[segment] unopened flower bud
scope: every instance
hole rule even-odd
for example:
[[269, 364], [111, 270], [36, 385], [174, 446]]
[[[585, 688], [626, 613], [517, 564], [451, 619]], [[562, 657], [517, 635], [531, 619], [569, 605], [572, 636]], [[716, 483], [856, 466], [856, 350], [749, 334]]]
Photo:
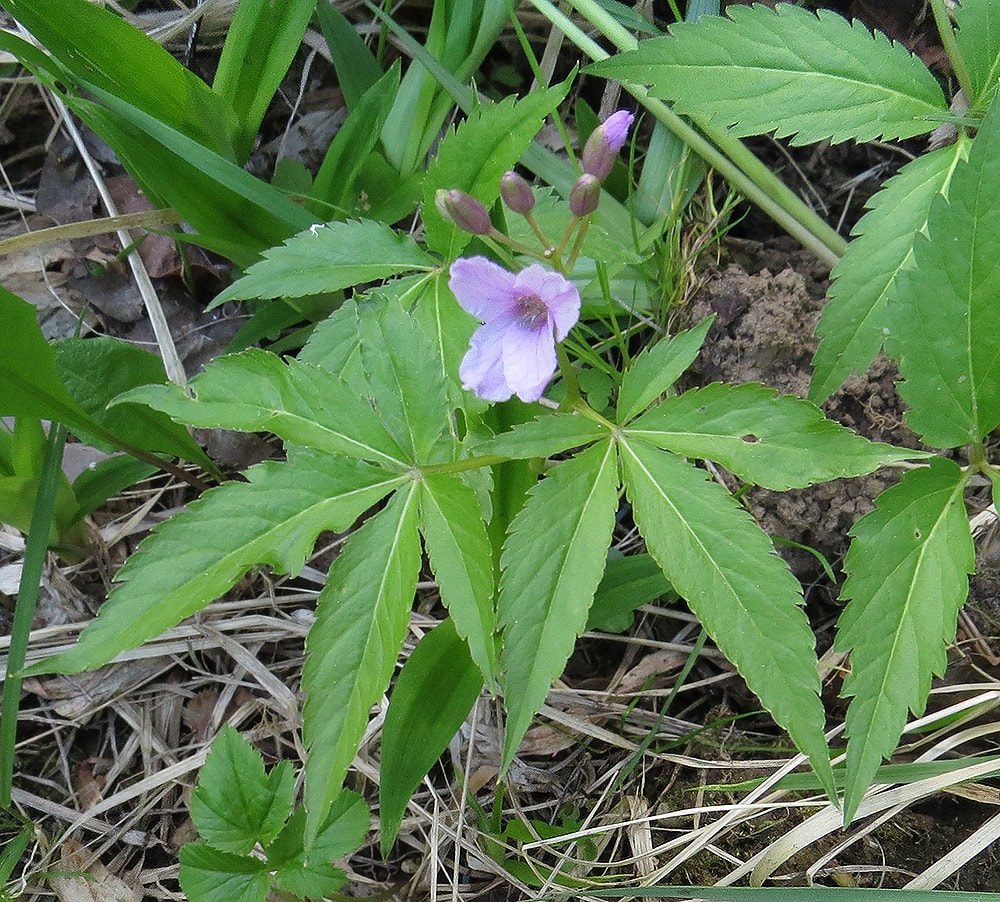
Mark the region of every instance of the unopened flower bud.
[[439, 189], [435, 195], [435, 205], [442, 216], [459, 228], [474, 235], [489, 235], [494, 231], [487, 209], [481, 202], [464, 192], [456, 189], [447, 190]]
[[509, 171], [502, 176], [500, 183], [500, 194], [507, 207], [514, 212], [523, 215], [531, 212], [535, 204], [535, 198], [530, 186], [524, 178], [515, 172]]
[[585, 145], [580, 159], [583, 171], [603, 181], [610, 173], [618, 153], [624, 145], [634, 118], [633, 114], [625, 110], [619, 110], [614, 113], [592, 132]]
[[597, 208], [600, 200], [601, 184], [600, 179], [593, 175], [585, 173], [578, 178], [571, 191], [569, 199], [569, 208], [574, 216], [581, 218], [594, 212]]

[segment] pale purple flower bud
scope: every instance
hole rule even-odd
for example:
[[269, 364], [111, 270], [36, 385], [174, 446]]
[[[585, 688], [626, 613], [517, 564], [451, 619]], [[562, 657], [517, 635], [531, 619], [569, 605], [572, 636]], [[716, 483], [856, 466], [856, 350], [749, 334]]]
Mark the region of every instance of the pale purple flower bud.
[[507, 207], [514, 212], [523, 215], [531, 212], [535, 204], [535, 197], [528, 182], [516, 172], [509, 171], [502, 176], [500, 183], [500, 194]]
[[590, 174], [603, 181], [610, 173], [618, 153], [626, 142], [629, 130], [634, 120], [633, 114], [625, 110], [619, 110], [614, 113], [592, 132], [585, 145], [581, 157], [581, 164], [584, 172]]
[[471, 337], [470, 346], [461, 363], [459, 373], [463, 387], [490, 401], [505, 401], [515, 394], [525, 402], [538, 401], [557, 368], [556, 343], [563, 340], [579, 319], [581, 300], [577, 288], [562, 275], [535, 263], [515, 274], [484, 257], [458, 258], [450, 267], [449, 286], [461, 307], [483, 323]]
[[592, 174], [585, 173], [578, 178], [571, 191], [569, 199], [569, 208], [574, 216], [581, 218], [594, 212], [597, 208], [599, 203], [601, 190], [601, 180]]
[[475, 235], [489, 235], [494, 231], [488, 212], [482, 203], [465, 192], [455, 189], [448, 190], [440, 189], [435, 193], [435, 205], [441, 215], [460, 229]]

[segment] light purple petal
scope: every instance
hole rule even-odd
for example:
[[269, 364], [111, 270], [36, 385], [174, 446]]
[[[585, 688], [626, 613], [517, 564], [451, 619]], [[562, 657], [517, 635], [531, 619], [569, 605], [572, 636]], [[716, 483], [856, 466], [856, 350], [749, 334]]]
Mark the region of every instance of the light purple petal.
[[503, 367], [506, 383], [522, 401], [531, 402], [538, 400], [555, 372], [557, 361], [554, 339], [548, 328], [533, 330], [513, 326], [504, 331], [502, 345]]
[[464, 310], [485, 323], [499, 318], [511, 308], [514, 302], [511, 292], [515, 281], [514, 275], [497, 264], [482, 256], [455, 259], [450, 268], [449, 287]]
[[555, 341], [561, 341], [578, 321], [581, 307], [580, 295], [575, 285], [559, 273], [549, 270], [538, 264], [533, 264], [517, 274], [513, 290], [515, 296], [522, 296], [526, 293], [535, 294], [544, 302], [549, 311], [549, 318], [555, 329]]
[[623, 147], [627, 139], [629, 130], [634, 120], [633, 114], [626, 110], [618, 110], [607, 118], [600, 126], [609, 149], [616, 153]]
[[464, 389], [473, 391], [477, 396], [490, 401], [504, 401], [509, 399], [513, 393], [512, 388], [506, 383], [502, 358], [504, 335], [510, 324], [491, 323], [480, 327], [472, 336], [469, 349], [460, 364], [459, 375]]

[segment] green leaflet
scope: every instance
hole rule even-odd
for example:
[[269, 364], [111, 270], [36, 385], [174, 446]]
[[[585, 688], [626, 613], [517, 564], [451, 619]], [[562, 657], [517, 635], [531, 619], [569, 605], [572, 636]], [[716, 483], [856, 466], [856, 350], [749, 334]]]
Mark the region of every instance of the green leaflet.
[[308, 696], [303, 711], [304, 737], [309, 753], [305, 768], [306, 848], [310, 848], [331, 804], [341, 791], [344, 778], [362, 739], [371, 708], [387, 688], [406, 633], [421, 559], [418, 531], [418, 484], [414, 481], [352, 535], [331, 568], [328, 581], [319, 598], [316, 622], [309, 634], [302, 685]]
[[277, 837], [291, 813], [295, 794], [294, 774], [289, 761], [282, 761], [265, 775], [263, 758], [230, 725], [225, 725], [213, 741], [210, 751], [199, 775], [199, 786], [191, 796], [191, 815], [197, 826], [200, 836], [215, 848], [242, 855], [249, 853], [258, 842], [266, 846]]
[[1000, 8], [991, 0], [966, 0], [952, 11], [958, 28], [956, 39], [969, 71], [975, 96], [966, 99], [972, 108], [984, 108], [992, 101], [1000, 75]]
[[210, 902], [238, 899], [242, 902], [266, 902], [271, 883], [267, 862], [248, 856], [238, 855], [213, 848], [206, 843], [189, 843], [182, 847], [180, 855], [182, 889], [189, 899]]
[[672, 398], [668, 398], [633, 422], [625, 434], [687, 457], [716, 461], [745, 481], [780, 491], [839, 478], [866, 474], [888, 463], [928, 456], [924, 453], [872, 442], [826, 418], [815, 405], [791, 395], [778, 396], [776, 390], [757, 384], [732, 385], [713, 383]]
[[286, 463], [265, 463], [246, 471], [247, 482], [231, 482], [207, 492], [183, 512], [160, 525], [129, 559], [118, 575], [120, 583], [71, 649], [29, 668], [28, 673], [73, 673], [102, 666], [127, 649], [137, 647], [200, 610], [232, 587], [245, 572], [257, 564], [269, 564], [281, 573], [298, 573], [318, 534], [325, 530], [345, 531], [355, 519], [403, 481], [362, 462], [333, 458], [326, 454], [299, 452]]
[[856, 225], [845, 255], [832, 271], [833, 282], [816, 331], [822, 339], [812, 362], [814, 369], [808, 398], [818, 404], [835, 392], [852, 373], [863, 373], [875, 357], [890, 331], [890, 299], [896, 296], [901, 271], [913, 266], [913, 245], [917, 235], [925, 230], [932, 199], [946, 192], [954, 169], [968, 154], [970, 140], [963, 134], [954, 144], [934, 151], [907, 164], [868, 201], [869, 210]]
[[693, 362], [697, 356], [715, 316], [708, 317], [692, 329], [681, 332], [642, 351], [623, 375], [618, 397], [618, 423], [625, 424], [667, 391]]
[[878, 497], [875, 510], [860, 519], [851, 530], [853, 541], [844, 563], [848, 576], [841, 595], [850, 602], [838, 622], [837, 649], [851, 652], [851, 671], [844, 684], [842, 695], [853, 698], [847, 716], [848, 753], [844, 819], [849, 822], [883, 759], [891, 755], [902, 732], [908, 710], [919, 715], [924, 709], [932, 675], [943, 673], [946, 665], [945, 644], [954, 639], [957, 614], [968, 593], [968, 574], [974, 570], [974, 551], [963, 500], [966, 479], [957, 465], [948, 459], [935, 458], [928, 467], [909, 471], [900, 483]]
[[449, 618], [423, 637], [401, 670], [394, 687], [382, 732], [379, 791], [381, 848], [386, 858], [395, 840], [408, 802], [413, 792], [441, 756], [469, 714], [483, 687], [482, 675], [470, 656], [468, 647], [455, 630], [454, 620]]
[[449, 435], [450, 410], [447, 403], [444, 375], [430, 342], [417, 321], [403, 310], [394, 298], [380, 298], [358, 305], [357, 339], [360, 345], [361, 357], [377, 415], [397, 445], [404, 450], [408, 462], [425, 464], [453, 458]]
[[602, 575], [613, 528], [618, 496], [614, 442], [601, 443], [555, 466], [529, 493], [527, 500], [511, 524], [501, 559], [502, 570], [498, 614], [503, 633], [501, 668], [504, 674], [504, 697], [508, 714], [502, 769], [508, 768], [535, 712], [542, 707], [553, 679], [562, 672], [578, 635], [584, 631], [589, 608]]
[[956, 166], [946, 198], [936, 197], [927, 220], [928, 237], [919, 236], [914, 245], [914, 267], [901, 274], [897, 295], [889, 305], [893, 323], [893, 344], [888, 348], [898, 359], [903, 380], [897, 388], [910, 409], [906, 421], [927, 445], [948, 449], [982, 439], [1000, 423], [1000, 319], [997, 315], [997, 299], [1000, 295], [1000, 203], [1000, 105], [995, 99], [972, 145], [967, 161]]
[[609, 432], [606, 427], [594, 420], [576, 413], [547, 413], [527, 422], [516, 425], [510, 430], [473, 446], [473, 452], [477, 455], [498, 455], [515, 459], [547, 457], [609, 437]]
[[497, 673], [495, 629], [493, 553], [476, 492], [455, 476], [427, 474], [420, 483], [421, 530], [433, 573], [440, 589], [442, 602], [448, 609], [457, 632], [468, 644], [469, 651], [488, 686], [493, 690]]
[[498, 103], [478, 106], [454, 132], [449, 131], [441, 141], [436, 158], [428, 168], [424, 186], [423, 217], [428, 247], [452, 261], [473, 237], [444, 220], [434, 204], [434, 195], [438, 189], [461, 189], [489, 207], [499, 198], [499, 178], [517, 163], [540, 128], [544, 119], [556, 108], [566, 95], [572, 82], [568, 81], [547, 89], [533, 92], [520, 101], [509, 97]]
[[312, 226], [287, 239], [283, 245], [264, 251], [262, 260], [249, 267], [245, 275], [214, 299], [209, 310], [230, 300], [252, 298], [296, 297], [326, 293], [416, 270], [428, 271], [434, 268], [434, 263], [412, 238], [381, 223], [371, 220], [354, 220]]
[[854, 139], [859, 142], [910, 137], [931, 131], [936, 124], [927, 118], [947, 111], [947, 104], [938, 83], [919, 58], [859, 21], [850, 22], [831, 11], [820, 10], [818, 15], [788, 4], [779, 4], [773, 11], [763, 5], [727, 7], [727, 18], [706, 16], [693, 23], [671, 25], [669, 36], [644, 41], [637, 50], [588, 67], [584, 72], [650, 86], [653, 96], [674, 101], [676, 111], [711, 120], [741, 136], [773, 132], [779, 137], [790, 136], [793, 144]]
[[801, 587], [775, 552], [769, 538], [722, 486], [707, 480], [707, 474], [672, 454], [661, 452], [642, 442], [623, 439], [620, 444], [626, 488], [637, 524], [651, 554], [681, 597], [685, 598], [704, 627], [762, 703], [808, 757], [830, 797], [836, 797], [824, 734], [825, 715], [820, 701], [814, 637], [802, 608]]
[[237, 429], [243, 431], [270, 431], [287, 442], [330, 453], [371, 460], [392, 468], [403, 468], [407, 456], [390, 435], [369, 402], [326, 369], [291, 359], [286, 365], [277, 355], [257, 349], [217, 358], [189, 384], [196, 397], [188, 397], [180, 387], [163, 385], [147, 386], [122, 395], [117, 402], [137, 400], [192, 426]]

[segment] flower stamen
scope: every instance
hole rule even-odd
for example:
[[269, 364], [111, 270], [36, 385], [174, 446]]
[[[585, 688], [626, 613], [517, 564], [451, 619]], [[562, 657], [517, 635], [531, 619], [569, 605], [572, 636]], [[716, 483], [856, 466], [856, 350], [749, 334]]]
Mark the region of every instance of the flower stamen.
[[549, 312], [547, 306], [537, 295], [529, 294], [517, 299], [514, 305], [514, 316], [522, 327], [535, 331], [548, 319]]

